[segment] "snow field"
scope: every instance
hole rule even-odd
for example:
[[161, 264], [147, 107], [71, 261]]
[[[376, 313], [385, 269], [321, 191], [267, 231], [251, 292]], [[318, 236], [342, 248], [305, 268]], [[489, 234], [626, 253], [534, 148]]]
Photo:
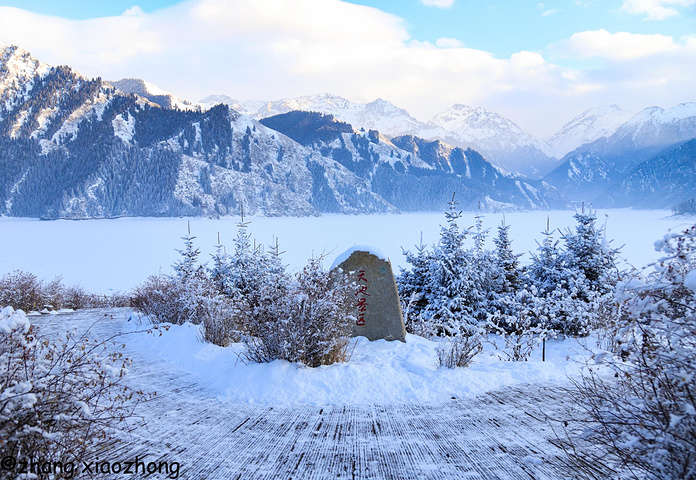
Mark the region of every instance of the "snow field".
[[187, 323], [179, 326], [171, 325], [168, 330], [157, 330], [153, 333], [140, 333], [124, 338], [128, 346], [147, 358], [168, 363], [174, 371], [182, 370], [195, 376], [200, 384], [221, 402], [285, 406], [308, 405], [373, 405], [442, 403], [454, 398], [471, 397], [506, 387], [528, 383], [549, 384], [566, 384], [569, 377], [578, 377], [592, 353], [582, 345], [594, 345], [593, 339], [575, 340], [555, 340], [547, 342], [547, 362], [541, 362], [541, 346], [527, 362], [501, 361], [494, 347], [489, 343], [468, 368], [449, 369], [437, 367], [436, 343], [414, 335], [407, 335], [406, 343], [382, 340], [370, 342], [362, 336], [352, 340], [352, 356], [348, 362], [314, 368], [306, 367], [279, 360], [263, 364], [244, 362], [242, 343], [223, 348], [200, 340], [199, 326]]
[[[239, 217], [226, 217], [219, 219], [187, 218], [127, 218], [107, 220], [67, 221], [39, 221], [34, 219], [0, 218], [0, 275], [20, 268], [47, 280], [61, 274], [67, 285], [77, 284], [94, 293], [106, 293], [131, 290], [150, 275], [171, 273], [171, 265], [179, 258], [176, 249], [183, 248], [182, 236], [186, 234], [188, 221], [204, 262], [209, 260], [220, 232], [221, 242], [231, 248]], [[413, 250], [423, 236], [423, 244], [433, 244], [439, 239], [440, 225], [446, 224], [443, 212], [387, 215], [324, 215], [320, 217], [296, 217], [252, 218], [248, 230], [257, 242], [270, 246], [278, 236], [284, 262], [293, 270], [301, 268], [312, 255], [326, 254], [324, 265], [328, 268], [339, 254], [356, 245], [373, 245], [390, 258], [395, 271], [407, 266], [401, 247]], [[617, 247], [625, 244], [620, 255], [638, 268], [659, 258], [653, 243], [670, 230], [679, 231], [689, 226], [689, 219], [670, 217], [671, 212], [662, 210], [642, 210], [616, 209], [597, 211], [598, 225], [607, 224], [608, 237], [615, 239], [612, 246]], [[505, 221], [509, 225], [514, 251], [523, 253], [522, 264], [529, 263], [529, 251], [535, 251], [548, 215], [552, 229], [574, 227], [573, 211], [506, 212]], [[503, 217], [503, 213], [486, 213], [483, 224], [493, 236]], [[474, 226], [474, 213], [466, 212], [459, 226]], [[488, 248], [494, 247], [489, 236]]]

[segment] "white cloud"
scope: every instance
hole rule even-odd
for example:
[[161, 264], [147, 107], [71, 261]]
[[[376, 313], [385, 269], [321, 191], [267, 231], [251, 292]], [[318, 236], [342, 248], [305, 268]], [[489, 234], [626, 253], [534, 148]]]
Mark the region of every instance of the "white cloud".
[[426, 6], [431, 6], [439, 8], [449, 8], [454, 5], [455, 1], [456, 0], [420, 0], [421, 3]]
[[611, 33], [603, 29], [593, 31], [574, 33], [562, 48], [566, 54], [579, 58], [587, 58], [596, 57], [614, 60], [628, 60], [660, 54], [679, 49], [673, 38], [668, 36], [657, 34], [636, 34], [624, 32]]
[[560, 10], [561, 9], [553, 8], [552, 9], [544, 10], [541, 15], [544, 17], [553, 15], [559, 12]]
[[454, 38], [450, 38], [444, 37], [438, 39], [435, 44], [439, 47], [444, 48], [459, 48], [465, 46], [461, 40]]
[[690, 7], [696, 5], [696, 0], [624, 0], [620, 9], [630, 14], [641, 15], [646, 15], [648, 20], [663, 20], [667, 18], [679, 15], [679, 11], [674, 7]]
[[115, 17], [77, 21], [39, 15], [14, 8], [0, 7], [0, 30], [3, 42], [16, 43], [49, 64], [68, 64], [85, 75], [113, 79], [139, 76], [177, 95], [194, 101], [216, 92], [243, 99], [275, 99], [327, 91], [358, 101], [369, 101], [382, 97], [406, 109], [413, 115], [424, 120], [458, 102], [479, 105], [496, 110], [539, 135], [549, 135], [572, 114], [595, 104], [618, 103], [636, 110], [650, 104], [669, 105], [693, 99], [693, 86], [696, 82], [696, 36], [676, 41], [670, 37], [599, 31], [577, 33], [554, 48], [571, 58], [601, 58], [602, 66], [594, 70], [560, 67], [538, 52], [521, 51], [506, 58], [497, 58], [489, 52], [465, 47], [458, 39], [440, 38], [434, 44], [410, 38], [403, 19], [377, 9], [334, 0], [189, 0], [148, 14], [134, 9]]

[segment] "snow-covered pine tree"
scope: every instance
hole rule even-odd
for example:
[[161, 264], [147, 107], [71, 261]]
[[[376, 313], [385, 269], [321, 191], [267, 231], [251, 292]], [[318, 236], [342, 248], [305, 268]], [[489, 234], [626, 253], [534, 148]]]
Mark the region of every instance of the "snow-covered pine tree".
[[483, 229], [483, 216], [478, 213], [475, 217], [475, 231], [471, 234], [474, 241], [474, 251], [477, 255], [485, 251], [485, 242], [487, 238], [489, 233], [489, 229]]
[[532, 262], [526, 273], [526, 289], [533, 295], [540, 299], [536, 313], [539, 324], [560, 333], [572, 335], [583, 335], [588, 333], [589, 324], [585, 304], [577, 302], [577, 288], [572, 274], [565, 265], [563, 251], [559, 246], [559, 241], [554, 239], [552, 231], [547, 218], [546, 230], [542, 232], [544, 239], [538, 246], [537, 253], [532, 254]]
[[565, 288], [567, 281], [567, 273], [563, 265], [561, 251], [559, 247], [559, 241], [553, 239], [553, 232], [550, 228], [548, 217], [547, 219], [546, 230], [540, 233], [544, 236], [542, 243], [538, 243], [537, 253], [532, 253], [532, 260], [531, 264], [527, 270], [527, 279], [530, 284], [535, 287], [537, 294], [543, 297], [560, 287]]
[[520, 278], [521, 274], [519, 264], [519, 259], [522, 254], [515, 254], [512, 249], [512, 242], [509, 236], [509, 230], [510, 226], [505, 224], [504, 219], [498, 227], [498, 235], [493, 240], [495, 245], [495, 249], [493, 254], [495, 263], [502, 274], [501, 283], [501, 293], [511, 293], [517, 290], [520, 285]]
[[487, 324], [491, 314], [499, 310], [501, 306], [500, 293], [502, 289], [503, 277], [502, 271], [498, 266], [494, 254], [484, 247], [489, 234], [489, 229], [483, 229], [483, 217], [480, 213], [475, 218], [475, 230], [472, 235], [474, 242], [473, 248], [469, 252], [471, 261], [465, 273], [470, 280], [471, 291], [469, 297], [472, 304], [472, 317], [480, 324]]
[[283, 285], [288, 283], [288, 275], [286, 270], [286, 266], [282, 262], [281, 256], [286, 252], [280, 250], [279, 241], [276, 236], [274, 239], [274, 244], [270, 245], [268, 252], [264, 257], [264, 263], [266, 264], [265, 273], [267, 279], [266, 282], [276, 285]]
[[180, 250], [178, 248], [177, 250], [182, 258], [172, 265], [176, 278], [180, 280], [182, 283], [186, 283], [195, 276], [200, 267], [198, 264], [198, 258], [200, 254], [200, 250], [194, 246], [193, 240], [197, 237], [191, 235], [189, 223], [188, 227], [187, 234], [181, 238], [184, 242], [184, 248]]
[[259, 290], [264, 281], [264, 275], [266, 271], [267, 261], [260, 247], [252, 246], [251, 238], [251, 234], [247, 232], [247, 228], [250, 222], [245, 222], [243, 217], [237, 225], [237, 234], [234, 241], [234, 253], [231, 257], [228, 270], [228, 278], [227, 282], [229, 290], [229, 295], [236, 296], [240, 296], [248, 300], [252, 309], [254, 304], [258, 303], [255, 298]]
[[433, 250], [429, 267], [432, 294], [426, 311], [436, 324], [438, 333], [447, 336], [472, 333], [476, 322], [473, 315], [476, 307], [484, 300], [477, 296], [479, 292], [476, 287], [476, 276], [472, 274], [474, 270], [473, 260], [471, 254], [465, 247], [464, 242], [469, 233], [469, 229], [459, 227], [458, 221], [462, 216], [462, 212], [456, 208], [458, 204], [453, 196], [449, 204], [449, 208], [445, 215], [448, 225], [441, 227], [440, 240]]
[[590, 292], [605, 294], [612, 290], [617, 280], [616, 268], [614, 262], [615, 250], [610, 249], [603, 235], [603, 229], [596, 229], [596, 213], [590, 209], [586, 214], [584, 204], [582, 211], [573, 216], [577, 223], [574, 232], [568, 231], [563, 237], [565, 244], [565, 250], [561, 259], [565, 267], [572, 274], [572, 279], [577, 287], [579, 296], [586, 300], [590, 297]]
[[480, 315], [486, 299], [481, 290], [481, 276], [474, 255], [464, 245], [469, 229], [459, 227], [458, 221], [463, 215], [458, 209], [454, 195], [445, 214], [447, 224], [441, 227], [439, 243], [430, 251], [421, 245], [416, 254], [405, 252], [407, 260], [413, 266], [413, 270], [402, 272], [399, 279], [400, 292], [409, 314], [409, 323], [416, 323], [428, 327], [422, 330], [439, 336], [469, 335], [477, 329], [481, 319], [476, 315]]
[[611, 316], [612, 304], [612, 291], [618, 277], [613, 259], [616, 252], [608, 247], [601, 230], [595, 227], [596, 217], [592, 211], [585, 213], [584, 206], [582, 211], [574, 216], [577, 222], [575, 232], [569, 231], [562, 236], [565, 244], [565, 249], [558, 248], [558, 241], [554, 241], [547, 225], [544, 242], [539, 247], [537, 255], [533, 255], [532, 264], [528, 270], [528, 281], [544, 301], [540, 316], [548, 322], [549, 326], [559, 333], [576, 336], [584, 336], [603, 321], [603, 317]]
[[220, 239], [220, 235], [218, 232], [218, 241], [215, 253], [211, 254], [213, 265], [209, 271], [209, 275], [219, 294], [229, 295], [230, 291], [228, 283], [229, 277], [229, 271], [230, 257], [225, 248], [221, 243]]
[[206, 274], [205, 268], [197, 263], [201, 251], [193, 245], [195, 236], [191, 235], [189, 223], [187, 234], [181, 238], [184, 240], [184, 248], [178, 251], [182, 257], [172, 266], [175, 273], [172, 279], [170, 295], [174, 298], [178, 315], [176, 319], [171, 319], [177, 323], [182, 323], [188, 321], [195, 324], [200, 324], [205, 313], [205, 299], [214, 296], [214, 289]]
[[[543, 314], [544, 306], [544, 300], [536, 295], [537, 290], [534, 286], [523, 283], [522, 273], [519, 267], [519, 260], [520, 254], [513, 253], [509, 233], [509, 226], [503, 221], [498, 228], [498, 236], [494, 238], [495, 248], [493, 256], [500, 278], [498, 294], [491, 303], [492, 315], [489, 328], [500, 335], [505, 341], [505, 348], [502, 350], [508, 360], [519, 361], [527, 359], [534, 349], [547, 335], [547, 323]], [[550, 240], [545, 242], [547, 247], [554, 246], [548, 231]], [[545, 251], [544, 254], [552, 258], [552, 252]]]
[[423, 243], [421, 234], [420, 244], [415, 246], [417, 252], [403, 250], [406, 260], [411, 266], [411, 270], [402, 269], [396, 279], [404, 315], [405, 325], [407, 332], [427, 337], [433, 334], [430, 323], [425, 321], [424, 313], [432, 296], [430, 273], [430, 266], [432, 259], [431, 253]]

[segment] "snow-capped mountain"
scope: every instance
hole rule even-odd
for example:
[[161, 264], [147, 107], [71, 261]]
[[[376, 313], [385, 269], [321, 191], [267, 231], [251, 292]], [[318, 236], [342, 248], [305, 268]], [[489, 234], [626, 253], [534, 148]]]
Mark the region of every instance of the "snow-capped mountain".
[[438, 140], [426, 140], [412, 136], [393, 137], [390, 141], [375, 130], [356, 132], [349, 124], [337, 121], [331, 116], [314, 112], [292, 111], [287, 113], [261, 119], [261, 123], [285, 134], [302, 144], [337, 161], [354, 173], [367, 181], [373, 191], [401, 210], [406, 211], [431, 210], [441, 209], [451, 197], [451, 192], [458, 192], [458, 198], [463, 208], [475, 209], [480, 205], [485, 208], [546, 208], [564, 206], [565, 203], [553, 188], [541, 182], [529, 182], [511, 178], [501, 173], [476, 151], [463, 149], [442, 143]]
[[595, 107], [586, 110], [566, 124], [547, 141], [557, 159], [561, 158], [568, 153], [585, 144], [593, 142], [598, 139], [611, 136], [618, 128], [632, 117], [632, 113], [614, 104]]
[[402, 109], [383, 99], [378, 99], [368, 103], [357, 103], [336, 95], [325, 93], [322, 94], [282, 99], [274, 101], [240, 101], [224, 95], [211, 95], [199, 101], [203, 105], [226, 104], [240, 112], [258, 119], [264, 118], [293, 111], [309, 111], [332, 115], [336, 119], [350, 124], [357, 129], [374, 129], [387, 136], [392, 136], [418, 133], [425, 125], [411, 116], [406, 110]]
[[[0, 96], [0, 214], [54, 218], [96, 218], [128, 215], [133, 216], [223, 215], [237, 213], [243, 205], [245, 213], [261, 215], [314, 215], [324, 212], [349, 213], [391, 212], [398, 209], [378, 191], [413, 210], [444, 208], [447, 197], [439, 204], [436, 192], [462, 190], [461, 197], [488, 206], [535, 208], [547, 206], [547, 190], [510, 181], [472, 151], [449, 162], [467, 168], [445, 170], [413, 153], [401, 150], [376, 131], [356, 132], [349, 124], [339, 124], [340, 135], [335, 138], [331, 124], [307, 133], [316, 137], [312, 142], [298, 141], [224, 105], [203, 109], [179, 109], [169, 95], [142, 81], [124, 82], [120, 88], [99, 79], [89, 79], [67, 67], [47, 67], [17, 47], [4, 46], [0, 51]], [[474, 160], [487, 168], [489, 173], [478, 178]], [[374, 101], [370, 107], [382, 112], [390, 106]], [[505, 194], [493, 184], [512, 185]], [[412, 194], [417, 186], [425, 194], [419, 197]], [[122, 91], [138, 91], [147, 97]], [[436, 169], [433, 179], [425, 178]]]
[[[476, 149], [482, 153], [494, 164], [511, 173], [537, 178], [555, 167], [558, 163], [553, 156], [553, 151], [544, 141], [530, 135], [509, 119], [491, 111], [479, 107], [475, 108], [461, 104], [456, 104], [449, 109], [433, 117], [428, 123], [433, 126], [439, 127], [453, 134], [459, 143]], [[423, 137], [430, 138], [430, 134], [425, 133]]]
[[33, 80], [38, 76], [44, 75], [50, 70], [50, 66], [46, 65], [35, 59], [27, 52], [17, 47], [0, 42], [0, 107], [6, 110], [11, 109], [15, 103], [23, 101], [27, 96], [31, 89]]
[[[581, 146], [564, 157], [562, 164], [543, 179], [556, 187], [571, 200], [580, 200], [591, 201], [610, 189], [622, 189], [618, 182], [647, 160], [653, 157], [666, 148], [679, 146], [683, 142], [696, 138], [696, 102], [680, 104], [667, 110], [657, 107], [646, 108], [621, 125], [612, 135]], [[610, 193], [621, 196], [620, 191]]]
[[619, 127], [613, 135], [609, 137], [605, 148], [609, 151], [634, 150], [645, 148], [664, 147], [688, 140], [696, 137], [696, 102], [688, 102], [679, 104], [666, 110], [659, 107], [649, 107], [639, 112]]
[[368, 103], [357, 103], [332, 94], [320, 94], [272, 101], [240, 101], [224, 95], [213, 95], [200, 100], [202, 105], [226, 104], [240, 112], [259, 119], [298, 110], [331, 114], [337, 119], [350, 124], [358, 129], [373, 129], [388, 137], [412, 135], [431, 140], [438, 140], [464, 148], [472, 148], [477, 150], [502, 171], [533, 177], [539, 177], [557, 165], [557, 161], [551, 156], [552, 149], [542, 141], [525, 132], [512, 121], [493, 112], [480, 108], [476, 109], [462, 105], [456, 105], [425, 123], [414, 118], [406, 111], [383, 99], [378, 99]]
[[112, 81], [108, 82], [122, 92], [129, 94], [134, 94], [147, 99], [156, 104], [162, 107], [171, 109], [176, 108], [183, 110], [187, 110], [199, 108], [200, 107], [186, 100], [183, 100], [149, 82], [140, 79], [132, 78], [127, 78], [116, 81]]

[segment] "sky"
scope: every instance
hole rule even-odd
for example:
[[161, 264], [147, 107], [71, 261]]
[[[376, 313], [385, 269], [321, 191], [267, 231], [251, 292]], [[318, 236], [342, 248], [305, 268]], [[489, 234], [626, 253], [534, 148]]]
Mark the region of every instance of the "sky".
[[0, 0], [0, 42], [18, 45], [42, 61], [54, 65], [67, 64], [86, 76], [115, 80], [131, 77], [142, 78], [186, 100], [197, 101], [210, 94], [224, 94], [240, 100], [270, 100], [327, 92], [365, 103], [383, 97], [424, 122], [455, 103], [487, 108], [506, 116], [534, 135], [545, 139], [586, 108], [614, 103], [634, 112], [655, 105], [667, 108], [696, 98], [696, 0], [484, 0], [111, 0], [107, 2], [88, 0]]

